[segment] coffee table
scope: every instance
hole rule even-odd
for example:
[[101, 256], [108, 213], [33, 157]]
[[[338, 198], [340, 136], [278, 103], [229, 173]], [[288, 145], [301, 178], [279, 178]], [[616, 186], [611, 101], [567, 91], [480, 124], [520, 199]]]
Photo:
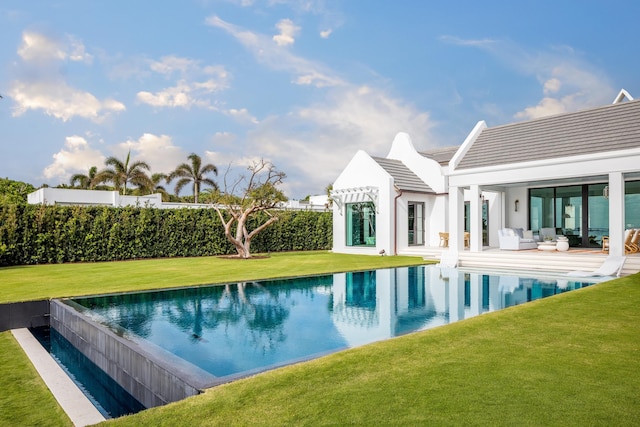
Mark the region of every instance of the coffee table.
[[556, 242], [539, 242], [537, 243], [538, 247], [538, 250], [545, 251], [556, 251]]

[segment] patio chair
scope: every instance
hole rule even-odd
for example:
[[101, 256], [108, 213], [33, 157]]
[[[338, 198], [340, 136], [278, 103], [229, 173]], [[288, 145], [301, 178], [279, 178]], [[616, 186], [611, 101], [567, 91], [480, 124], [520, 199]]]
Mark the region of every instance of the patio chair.
[[631, 237], [627, 244], [627, 240], [625, 238], [625, 252], [628, 253], [635, 253], [640, 252], [639, 239], [640, 241], [640, 229], [634, 229], [636, 230], [632, 230]]
[[[624, 236], [624, 241], [625, 253], [627, 254], [640, 252], [640, 229], [626, 229]], [[601, 252], [609, 252], [609, 236], [602, 236], [602, 245]]]
[[603, 264], [597, 269], [592, 272], [578, 271], [572, 271], [566, 274], [572, 277], [595, 277], [612, 276], [619, 277], [621, 273], [623, 267], [626, 260], [626, 256], [619, 256], [609, 255], [605, 260]]

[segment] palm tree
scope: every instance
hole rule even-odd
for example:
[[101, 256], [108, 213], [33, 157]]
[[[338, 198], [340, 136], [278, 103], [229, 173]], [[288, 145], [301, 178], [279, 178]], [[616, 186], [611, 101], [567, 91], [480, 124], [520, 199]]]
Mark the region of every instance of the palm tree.
[[139, 187], [141, 191], [146, 191], [151, 192], [154, 187], [154, 183], [145, 171], [150, 171], [149, 165], [143, 161], [136, 161], [130, 164], [130, 150], [124, 162], [113, 156], [108, 158], [105, 162], [105, 166], [110, 166], [113, 168], [107, 168], [98, 173], [94, 179], [94, 183], [109, 182], [113, 183], [115, 189], [125, 196], [127, 193], [127, 184], [130, 183]]
[[168, 179], [168, 175], [163, 173], [155, 173], [151, 175], [151, 180], [153, 184], [153, 193], [161, 193], [163, 201], [169, 201], [170, 197], [164, 186], [160, 185], [160, 181]]
[[70, 182], [71, 187], [73, 188], [77, 187], [81, 189], [94, 189], [94, 180], [97, 174], [98, 170], [96, 166], [92, 166], [89, 170], [87, 175], [81, 174], [76, 174], [71, 177]]
[[175, 186], [175, 194], [178, 195], [182, 188], [189, 183], [193, 181], [193, 186], [194, 202], [197, 203], [201, 185], [206, 184], [211, 186], [215, 189], [218, 189], [217, 184], [211, 179], [204, 176], [208, 173], [212, 173], [217, 176], [218, 171], [216, 165], [210, 164], [202, 165], [201, 157], [194, 153], [193, 153], [188, 156], [192, 163], [185, 163], [181, 164], [168, 176], [167, 181], [169, 183], [175, 178], [179, 178]]

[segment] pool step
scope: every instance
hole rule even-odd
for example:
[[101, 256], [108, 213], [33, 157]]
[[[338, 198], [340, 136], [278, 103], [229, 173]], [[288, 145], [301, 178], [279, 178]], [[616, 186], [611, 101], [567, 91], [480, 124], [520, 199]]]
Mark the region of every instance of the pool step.
[[[576, 250], [565, 252], [546, 252], [534, 250], [518, 251], [507, 251], [491, 248], [486, 248], [481, 252], [474, 252], [464, 251], [459, 254], [460, 265], [464, 267], [484, 267], [508, 269], [517, 269], [566, 272], [575, 270], [592, 271], [600, 267], [608, 254], [597, 251]], [[402, 255], [410, 255], [421, 256], [429, 260], [439, 260], [444, 248], [412, 248], [403, 252]], [[640, 271], [640, 255], [628, 255], [621, 275], [633, 274]]]

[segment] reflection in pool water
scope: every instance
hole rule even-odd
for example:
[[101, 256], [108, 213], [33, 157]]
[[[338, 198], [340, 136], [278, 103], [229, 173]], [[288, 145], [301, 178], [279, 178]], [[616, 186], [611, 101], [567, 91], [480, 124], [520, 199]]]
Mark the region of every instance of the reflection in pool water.
[[556, 275], [545, 279], [511, 273], [490, 274], [486, 272], [457, 269], [441, 269], [435, 266], [418, 266], [392, 269], [334, 274], [293, 279], [249, 282], [216, 286], [204, 286], [171, 290], [81, 298], [75, 298], [75, 302], [89, 309], [86, 314], [127, 338], [140, 342], [150, 342], [184, 359], [217, 377], [237, 376], [311, 358], [331, 352], [450, 323], [484, 313], [586, 286], [589, 282], [570, 282]]

